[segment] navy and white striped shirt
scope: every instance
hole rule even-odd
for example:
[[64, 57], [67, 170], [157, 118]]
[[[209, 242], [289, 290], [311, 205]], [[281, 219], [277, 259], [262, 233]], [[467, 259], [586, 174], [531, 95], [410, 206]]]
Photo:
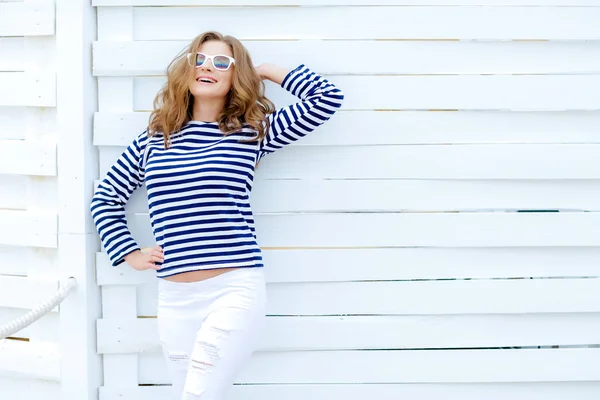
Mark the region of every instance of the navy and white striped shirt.
[[262, 142], [246, 140], [257, 132], [246, 123], [241, 131], [227, 136], [220, 131], [216, 122], [191, 121], [178, 132], [171, 135], [171, 147], [165, 150], [162, 134], [150, 137], [144, 132], [136, 137], [106, 174], [96, 190], [90, 205], [92, 216], [104, 248], [109, 256], [113, 266], [121, 265], [126, 255], [140, 248], [128, 230], [124, 207], [133, 191], [145, 184], [147, 189], [150, 219], [156, 243], [163, 248], [165, 259], [157, 274], [160, 278], [188, 271], [228, 267], [263, 267], [262, 258], [255, 231], [255, 224], [250, 204], [250, 196], [256, 163], [262, 157], [298, 140], [328, 120], [341, 105], [344, 97], [340, 89], [302, 64], [287, 74], [281, 86], [302, 101], [277, 110], [267, 116], [270, 124], [269, 133]]

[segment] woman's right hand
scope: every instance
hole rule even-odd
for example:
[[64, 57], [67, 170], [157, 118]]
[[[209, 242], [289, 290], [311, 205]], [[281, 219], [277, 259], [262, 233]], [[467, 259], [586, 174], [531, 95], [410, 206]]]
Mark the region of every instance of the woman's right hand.
[[144, 248], [140, 250], [137, 250], [125, 256], [124, 259], [126, 263], [136, 270], [141, 271], [149, 269], [158, 270], [162, 267], [155, 264], [157, 262], [164, 263], [164, 256], [162, 248], [160, 246], [156, 245], [157, 246]]

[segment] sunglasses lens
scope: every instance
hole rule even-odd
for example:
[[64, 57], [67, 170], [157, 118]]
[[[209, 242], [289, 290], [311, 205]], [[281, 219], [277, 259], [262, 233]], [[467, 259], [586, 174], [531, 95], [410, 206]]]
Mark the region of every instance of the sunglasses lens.
[[197, 54], [196, 57], [196, 66], [199, 67], [203, 65], [206, 60], [206, 56], [203, 54]]
[[219, 69], [224, 70], [228, 68], [230, 64], [230, 60], [226, 57], [222, 56], [216, 56], [213, 60], [215, 69]]

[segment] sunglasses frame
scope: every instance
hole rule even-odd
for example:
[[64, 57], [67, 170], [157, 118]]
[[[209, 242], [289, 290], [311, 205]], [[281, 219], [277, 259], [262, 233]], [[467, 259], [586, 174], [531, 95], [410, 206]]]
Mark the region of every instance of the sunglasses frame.
[[[192, 67], [199, 68], [206, 64], [209, 59], [216, 70], [225, 71], [230, 70], [231, 66], [235, 64], [235, 59], [229, 56], [220, 54], [214, 55], [208, 55], [204, 53], [200, 52], [193, 53], [189, 52], [191, 53], [187, 53], [187, 58], [188, 64]], [[223, 57], [228, 58], [230, 62], [228, 66], [224, 69], [216, 67], [214, 63], [214, 57]], [[197, 66], [196, 62], [192, 62], [192, 56], [196, 56], [201, 54], [206, 57], [205, 61], [201, 65]]]

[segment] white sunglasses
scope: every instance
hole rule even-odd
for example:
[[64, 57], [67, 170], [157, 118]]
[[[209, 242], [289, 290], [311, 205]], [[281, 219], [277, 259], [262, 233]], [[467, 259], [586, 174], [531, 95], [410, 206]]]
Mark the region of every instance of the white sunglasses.
[[222, 71], [226, 71], [235, 63], [235, 59], [226, 55], [207, 55], [198, 51], [197, 53], [188, 53], [187, 56], [188, 64], [193, 67], [198, 68], [202, 66], [210, 59], [215, 69]]

